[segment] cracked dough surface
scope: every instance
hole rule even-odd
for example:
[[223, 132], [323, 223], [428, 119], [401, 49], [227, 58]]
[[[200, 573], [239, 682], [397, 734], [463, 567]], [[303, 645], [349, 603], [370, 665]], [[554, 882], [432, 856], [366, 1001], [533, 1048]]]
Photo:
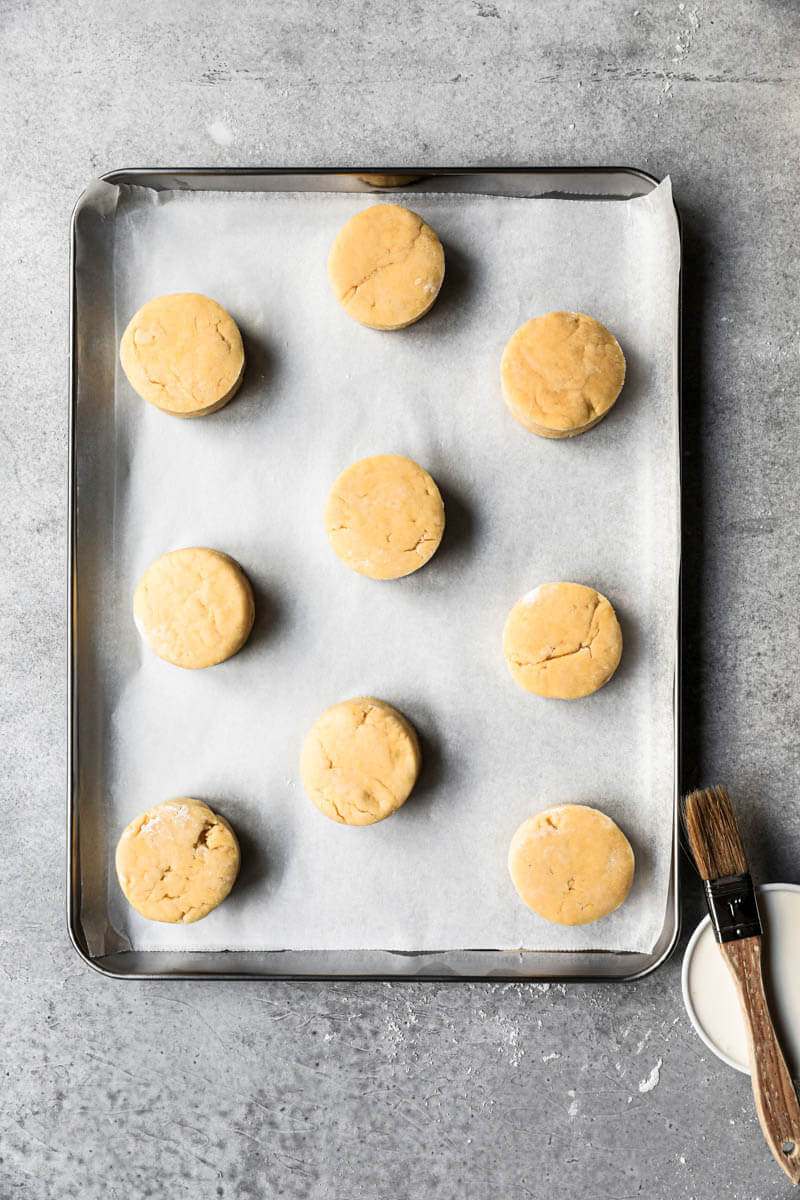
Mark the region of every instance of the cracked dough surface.
[[389, 817], [406, 801], [417, 779], [421, 762], [419, 742], [413, 726], [401, 713], [386, 702], [368, 696], [337, 703], [322, 714], [309, 731], [302, 746], [300, 764], [302, 781], [310, 798], [319, 810], [332, 820], [354, 826], [369, 825]]
[[598, 423], [614, 404], [624, 384], [626, 366], [623, 352], [613, 335], [596, 319], [581, 313], [553, 312], [528, 321], [513, 334], [506, 346], [501, 363], [501, 381], [505, 403], [515, 419], [532, 432], [544, 437], [561, 438], [583, 433]]
[[171, 551], [154, 561], [137, 584], [133, 604], [134, 619], [142, 639], [160, 658], [183, 668], [198, 669], [216, 665], [237, 653], [247, 640], [253, 625], [255, 610], [252, 588], [241, 567], [229, 556], [219, 551], [201, 547], [192, 547]]
[[433, 556], [441, 541], [445, 523], [444, 507], [438, 488], [428, 472], [411, 460], [401, 455], [379, 455], [359, 460], [346, 469], [334, 482], [327, 500], [324, 517], [326, 533], [333, 549], [342, 561], [353, 570], [374, 579], [397, 579], [418, 570]]
[[335, 295], [350, 316], [360, 323], [378, 330], [395, 330], [411, 324], [427, 313], [437, 298], [444, 276], [444, 254], [439, 238], [420, 216], [405, 207], [392, 204], [377, 204], [356, 214], [342, 227], [333, 243], [328, 260], [328, 277]]
[[126, 827], [117, 845], [115, 862], [118, 879], [126, 899], [143, 916], [151, 920], [172, 923], [191, 923], [205, 916], [225, 899], [232, 887], [239, 869], [240, 853], [237, 839], [229, 823], [199, 800], [181, 797], [156, 805], [140, 815]]
[[624, 902], [631, 887], [634, 871], [634, 855], [628, 840], [612, 819], [596, 809], [581, 805], [564, 805], [551, 808], [528, 819], [517, 829], [510, 843], [508, 865], [512, 880], [522, 900], [538, 915], [551, 922], [566, 925], [587, 924], [610, 914]]
[[194, 417], [207, 415], [223, 407], [235, 394], [241, 383], [245, 362], [241, 335], [235, 322], [217, 302], [201, 294], [179, 293], [155, 298], [141, 307], [128, 324], [120, 343], [120, 361], [131, 385], [140, 396], [163, 411], [179, 417]]
[[607, 599], [593, 588], [577, 583], [557, 582], [542, 585], [524, 596], [509, 613], [503, 633], [503, 648], [509, 669], [516, 682], [525, 690], [549, 698], [572, 699], [588, 696], [606, 683], [617, 668], [622, 653], [622, 635], [613, 607]]

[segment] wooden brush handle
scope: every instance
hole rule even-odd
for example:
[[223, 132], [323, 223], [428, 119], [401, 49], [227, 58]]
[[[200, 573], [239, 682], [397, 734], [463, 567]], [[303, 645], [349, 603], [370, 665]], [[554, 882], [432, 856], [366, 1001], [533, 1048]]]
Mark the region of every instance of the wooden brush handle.
[[736, 984], [747, 1029], [751, 1077], [756, 1109], [764, 1136], [777, 1162], [796, 1186], [800, 1180], [800, 1106], [771, 1018], [763, 983], [760, 937], [749, 937], [720, 944], [719, 948], [727, 963]]

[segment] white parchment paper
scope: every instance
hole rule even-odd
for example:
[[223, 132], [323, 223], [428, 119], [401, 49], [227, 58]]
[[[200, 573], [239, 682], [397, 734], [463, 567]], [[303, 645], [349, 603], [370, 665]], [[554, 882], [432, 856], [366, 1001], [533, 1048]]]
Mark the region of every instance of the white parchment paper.
[[[139, 400], [118, 368], [114, 400], [116, 459], [113, 558], [104, 581], [104, 619], [96, 635], [106, 667], [110, 713], [106, 766], [109, 910], [114, 928], [137, 949], [428, 949], [498, 948], [651, 950], [664, 921], [671, 850], [674, 777], [673, 690], [677, 612], [676, 329], [679, 247], [669, 181], [646, 197], [620, 203], [406, 192], [402, 198], [434, 226], [446, 247], [447, 277], [437, 305], [423, 321], [399, 333], [379, 333], [358, 326], [335, 302], [326, 278], [327, 251], [338, 228], [356, 211], [382, 198], [362, 195], [123, 191], [116, 217], [114, 260], [116, 337], [142, 302], [168, 291], [201, 291], [221, 301], [241, 326], [249, 358], [240, 395], [221, 413], [193, 421], [172, 419]], [[525, 319], [555, 309], [585, 310], [611, 327], [628, 357], [628, 379], [615, 409], [594, 431], [572, 440], [548, 441], [529, 434], [509, 416], [501, 399], [498, 363], [507, 338]], [[139, 919], [120, 895], [112, 867], [115, 838], [142, 809], [177, 794], [203, 798], [229, 817], [243, 840], [243, 875], [228, 901], [198, 925], [171, 927]], [[326, 820], [305, 797], [298, 775], [299, 746], [311, 722], [331, 703], [364, 693], [384, 698], [405, 712], [422, 735], [424, 766], [417, 789], [399, 814], [373, 827], [353, 829]], [[541, 921], [518, 900], [505, 867], [508, 841], [523, 818], [561, 801], [594, 804], [616, 819], [633, 843], [637, 861], [635, 885], [623, 909], [595, 925], [570, 930]], [[350, 572], [335, 558], [323, 531], [322, 512], [331, 481], [353, 459], [386, 451], [407, 454], [432, 472], [446, 499], [447, 528], [441, 549], [427, 567], [399, 582], [374, 582]], [[198, 544], [223, 549], [241, 562], [257, 589], [258, 623], [244, 652], [219, 667], [191, 673], [162, 662], [140, 644], [130, 612], [134, 585], [152, 560], [169, 549]], [[613, 682], [590, 699], [564, 703], [532, 697], [515, 686], [504, 663], [500, 637], [507, 612], [525, 591], [553, 579], [593, 584], [613, 601], [624, 633], [624, 656]]]

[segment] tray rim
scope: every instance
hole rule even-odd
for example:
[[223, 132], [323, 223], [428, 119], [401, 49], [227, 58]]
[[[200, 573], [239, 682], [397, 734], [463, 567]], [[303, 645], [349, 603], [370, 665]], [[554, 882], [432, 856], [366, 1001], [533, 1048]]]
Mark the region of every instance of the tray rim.
[[[627, 175], [645, 181], [652, 191], [663, 180], [640, 168], [610, 165], [435, 167], [405, 167], [255, 167], [119, 168], [95, 177], [78, 196], [71, 213], [69, 231], [68, 471], [67, 604], [67, 732], [66, 879], [65, 916], [70, 943], [83, 962], [107, 979], [131, 981], [353, 982], [426, 983], [512, 983], [523, 985], [542, 983], [633, 983], [653, 973], [671, 957], [680, 939], [682, 925], [679, 844], [679, 810], [682, 737], [682, 551], [679, 555], [677, 586], [678, 611], [675, 635], [674, 718], [675, 739], [672, 850], [670, 885], [663, 928], [672, 917], [672, 934], [666, 946], [641, 968], [617, 974], [578, 973], [565, 975], [543, 973], [531, 974], [388, 974], [384, 972], [256, 972], [187, 970], [149, 971], [116, 969], [107, 962], [121, 955], [92, 956], [80, 929], [80, 895], [77, 770], [78, 766], [76, 623], [76, 457], [78, 369], [77, 362], [76, 265], [77, 221], [93, 188], [100, 182], [114, 186], [153, 177], [244, 177], [403, 174], [431, 177], [444, 175], [593, 176]], [[679, 273], [677, 307], [677, 468], [679, 532], [682, 524], [682, 400], [683, 230], [681, 213], [673, 198], [679, 237]], [[399, 189], [364, 186], [367, 195], [394, 194]], [[597, 950], [579, 953], [624, 958], [627, 952]], [[150, 957], [179, 952], [127, 952]], [[554, 956], [578, 953], [573, 951], [536, 951]], [[210, 952], [181, 952], [190, 957]], [[589, 196], [573, 194], [577, 202]], [[641, 960], [642, 954], [630, 952], [631, 956]]]

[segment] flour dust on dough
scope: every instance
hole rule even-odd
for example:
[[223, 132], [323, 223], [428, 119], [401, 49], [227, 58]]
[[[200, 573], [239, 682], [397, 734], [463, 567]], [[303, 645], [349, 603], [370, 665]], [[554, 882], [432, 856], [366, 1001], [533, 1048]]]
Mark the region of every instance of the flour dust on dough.
[[340, 559], [353, 570], [374, 579], [391, 580], [409, 575], [427, 563], [439, 547], [446, 526], [442, 496], [430, 474], [412, 460], [400, 455], [391, 454], [368, 457], [357, 461], [343, 471], [331, 487], [324, 514], [325, 528], [330, 544]]
[[158, 804], [138, 816], [126, 827], [117, 845], [115, 863], [119, 883], [127, 900], [141, 915], [150, 920], [169, 923], [192, 923], [204, 917], [222, 902], [230, 892], [239, 870], [240, 854], [237, 838], [228, 822], [202, 802], [188, 797], [180, 797]]
[[622, 651], [622, 635], [613, 607], [606, 597], [591, 587], [571, 582], [556, 582], [541, 585], [521, 598], [508, 615], [503, 634], [503, 650], [511, 675], [520, 687], [539, 696], [561, 699], [578, 699], [594, 693], [612, 677], [619, 663]]
[[245, 359], [241, 334], [234, 320], [221, 305], [203, 294], [177, 293], [156, 298], [143, 305], [131, 319], [121, 339], [120, 361], [131, 386], [146, 401], [171, 415], [186, 418], [208, 415], [224, 407], [238, 391], [244, 373]]
[[617, 399], [625, 380], [626, 364], [621, 347], [609, 330], [593, 317], [573, 312], [552, 312], [525, 322], [512, 336], [505, 347], [501, 362], [501, 383], [506, 406], [518, 422], [537, 435], [550, 438], [570, 437], [588, 431], [607, 414]]
[[369, 697], [359, 697], [337, 703], [322, 714], [308, 732], [301, 750], [300, 769], [305, 790], [318, 809], [333, 821], [354, 826], [370, 825], [390, 816], [405, 803], [418, 777], [421, 761], [419, 742], [414, 728], [405, 716], [385, 701]]
[[162, 659], [186, 669], [201, 669], [220, 663], [236, 654], [246, 642], [254, 623], [255, 609], [252, 587], [240, 565], [224, 552], [204, 547], [188, 547], [168, 552], [153, 562], [136, 586], [133, 603], [134, 620], [144, 642]]
[[417, 214], [405, 207], [393, 204], [378, 204], [358, 212], [341, 228], [332, 245], [328, 260], [328, 276], [334, 294], [347, 313], [356, 321], [371, 328], [384, 331], [401, 329], [417, 321], [429, 311], [438, 296], [444, 277], [445, 264], [443, 246], [433, 229]]

